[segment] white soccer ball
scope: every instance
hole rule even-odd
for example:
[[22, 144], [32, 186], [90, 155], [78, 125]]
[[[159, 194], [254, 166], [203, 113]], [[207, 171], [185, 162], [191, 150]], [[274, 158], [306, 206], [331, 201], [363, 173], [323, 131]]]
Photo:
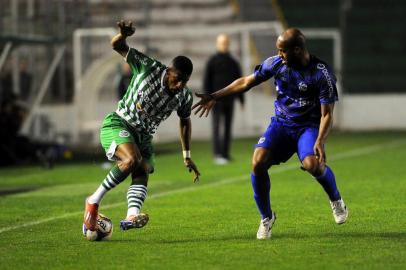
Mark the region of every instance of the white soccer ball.
[[100, 212], [97, 221], [96, 230], [94, 231], [88, 230], [84, 223], [83, 226], [83, 234], [87, 240], [92, 241], [97, 241], [106, 240], [110, 238], [112, 234], [113, 230], [113, 225], [110, 219], [102, 214]]

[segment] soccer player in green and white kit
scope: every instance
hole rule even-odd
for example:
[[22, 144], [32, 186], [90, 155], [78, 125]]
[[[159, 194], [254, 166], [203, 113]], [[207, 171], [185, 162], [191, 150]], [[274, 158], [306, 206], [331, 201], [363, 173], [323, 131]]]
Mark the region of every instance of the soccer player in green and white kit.
[[110, 40], [114, 50], [124, 57], [131, 68], [133, 75], [131, 82], [124, 97], [119, 101], [117, 110], [107, 115], [103, 122], [100, 135], [101, 143], [109, 160], [115, 160], [116, 164], [111, 170], [96, 191], [86, 199], [84, 218], [84, 225], [90, 230], [95, 231], [98, 214], [98, 208], [103, 197], [107, 192], [122, 182], [131, 174], [132, 181], [127, 193], [128, 209], [126, 218], [119, 223], [122, 230], [134, 228], [140, 228], [146, 225], [149, 219], [148, 215], [140, 212], [143, 203], [147, 194], [148, 175], [154, 171], [154, 151], [151, 143], [153, 134], [160, 123], [169, 117], [172, 112], [176, 110], [180, 120], [180, 136], [183, 152], [184, 163], [190, 172], [194, 171], [194, 182], [198, 181], [200, 174], [190, 155], [191, 125], [190, 117], [193, 100], [191, 92], [186, 86], [193, 69], [192, 61], [184, 56], [178, 56], [173, 59], [171, 65], [167, 67], [161, 63], [128, 46], [125, 39], [134, 34], [135, 30], [131, 22], [126, 23], [122, 21], [117, 24], [121, 32]]

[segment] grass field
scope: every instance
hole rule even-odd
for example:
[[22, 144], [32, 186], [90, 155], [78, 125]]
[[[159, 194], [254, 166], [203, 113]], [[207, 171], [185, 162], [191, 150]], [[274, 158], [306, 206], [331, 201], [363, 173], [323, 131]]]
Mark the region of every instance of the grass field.
[[127, 182], [108, 193], [101, 206], [101, 212], [113, 220], [115, 228], [111, 241], [87, 242], [81, 234], [83, 200], [88, 194], [95, 190], [107, 172], [96, 162], [57, 166], [53, 171], [33, 167], [0, 169], [0, 188], [2, 192], [20, 189], [26, 192], [0, 196], [0, 269], [251, 269], [406, 269], [406, 133], [344, 133], [334, 132], [330, 137], [327, 151], [329, 164], [335, 172], [339, 188], [350, 210], [348, 223], [339, 226], [334, 223], [326, 196], [315, 180], [300, 170], [295, 156], [288, 163], [271, 169], [273, 210], [277, 212], [278, 218], [274, 226], [272, 240], [259, 242], [255, 238], [260, 218], [253, 200], [249, 177], [251, 153], [255, 139], [236, 140], [233, 145], [233, 162], [225, 167], [212, 165], [209, 142], [194, 142], [192, 156], [202, 173], [200, 184], [193, 184], [192, 177], [183, 166], [178, 144], [166, 144], [156, 146], [163, 154], [157, 156], [156, 172], [150, 177], [149, 194], [143, 209], [151, 216], [150, 223], [143, 229], [120, 232], [117, 223], [126, 213], [125, 201]]

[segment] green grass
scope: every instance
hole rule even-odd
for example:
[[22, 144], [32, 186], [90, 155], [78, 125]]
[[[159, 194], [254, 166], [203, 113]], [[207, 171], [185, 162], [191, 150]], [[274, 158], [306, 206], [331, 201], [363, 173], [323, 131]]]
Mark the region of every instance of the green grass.
[[297, 158], [293, 157], [288, 163], [271, 169], [273, 210], [278, 214], [271, 241], [259, 241], [255, 239], [259, 218], [253, 199], [249, 178], [251, 154], [255, 139], [236, 140], [233, 145], [233, 162], [225, 167], [212, 165], [211, 146], [206, 142], [194, 142], [192, 156], [202, 173], [200, 184], [192, 184], [192, 177], [183, 166], [179, 144], [158, 145], [157, 149], [165, 153], [157, 157], [156, 172], [150, 177], [149, 194], [143, 209], [151, 218], [149, 224], [143, 229], [124, 232], [118, 230], [118, 221], [124, 217], [126, 210], [125, 200], [127, 183], [123, 183], [105, 197], [100, 211], [113, 220], [115, 228], [111, 241], [88, 242], [81, 236], [82, 211], [84, 198], [96, 189], [107, 172], [94, 162], [58, 166], [49, 171], [34, 167], [0, 169], [0, 190], [29, 189], [25, 192], [0, 197], [0, 269], [264, 269], [406, 269], [406, 133], [397, 132], [367, 133], [344, 133], [334, 132], [329, 139], [328, 150], [328, 160], [336, 175], [339, 188], [350, 210], [348, 223], [339, 226], [334, 223], [326, 196], [319, 185], [308, 175], [299, 169]]

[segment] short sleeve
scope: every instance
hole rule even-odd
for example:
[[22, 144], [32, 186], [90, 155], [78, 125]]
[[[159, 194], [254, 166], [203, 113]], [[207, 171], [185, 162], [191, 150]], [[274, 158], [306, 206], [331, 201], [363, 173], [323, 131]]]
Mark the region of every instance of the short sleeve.
[[185, 97], [181, 104], [181, 106], [177, 111], [177, 115], [181, 118], [185, 119], [190, 117], [191, 113], [191, 109], [193, 102], [193, 97], [192, 93], [190, 89], [186, 88], [186, 92]]
[[130, 66], [134, 74], [135, 73], [139, 73], [146, 69], [150, 66], [154, 64], [155, 60], [142, 53], [134, 48], [130, 48], [125, 58], [126, 61]]
[[335, 76], [329, 68], [324, 64], [321, 63], [317, 64], [317, 69], [318, 69], [320, 73], [319, 78], [319, 83], [318, 83], [320, 91], [319, 95], [319, 99], [321, 104], [330, 104], [334, 103], [338, 100], [338, 96], [336, 84], [336, 78]]
[[269, 79], [275, 75], [277, 70], [282, 62], [280, 57], [278, 56], [275, 56], [268, 58], [259, 65], [256, 66], [254, 72], [255, 79], [261, 82], [265, 81]]

